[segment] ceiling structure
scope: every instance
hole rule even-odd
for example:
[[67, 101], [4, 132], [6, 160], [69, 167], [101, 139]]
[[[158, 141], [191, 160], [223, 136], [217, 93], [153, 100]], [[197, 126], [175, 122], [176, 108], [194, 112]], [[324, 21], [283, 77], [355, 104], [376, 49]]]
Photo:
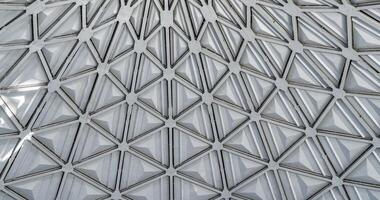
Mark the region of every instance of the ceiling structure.
[[234, 200], [251, 199], [305, 199], [338, 200], [380, 199], [380, 2], [375, 0], [40, 0], [0, 0], [0, 199], [86, 199], [189, 200], [214, 199]]

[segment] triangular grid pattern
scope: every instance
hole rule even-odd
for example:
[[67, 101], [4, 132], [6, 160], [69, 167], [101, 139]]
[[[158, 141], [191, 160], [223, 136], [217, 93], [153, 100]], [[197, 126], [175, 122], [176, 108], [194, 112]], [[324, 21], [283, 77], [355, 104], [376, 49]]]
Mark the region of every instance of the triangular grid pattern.
[[77, 200], [83, 199], [184, 200], [306, 199], [333, 200], [380, 199], [380, 4], [377, 0], [96, 0], [0, 0], [0, 199]]

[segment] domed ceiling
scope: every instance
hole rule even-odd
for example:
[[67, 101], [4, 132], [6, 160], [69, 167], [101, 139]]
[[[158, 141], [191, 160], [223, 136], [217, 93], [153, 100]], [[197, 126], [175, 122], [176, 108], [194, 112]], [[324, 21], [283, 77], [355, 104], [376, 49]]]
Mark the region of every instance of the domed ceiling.
[[198, 200], [209, 199], [232, 200], [260, 199], [267, 200], [289, 199], [348, 200], [380, 200], [380, 0], [0, 0], [0, 199], [53, 199]]

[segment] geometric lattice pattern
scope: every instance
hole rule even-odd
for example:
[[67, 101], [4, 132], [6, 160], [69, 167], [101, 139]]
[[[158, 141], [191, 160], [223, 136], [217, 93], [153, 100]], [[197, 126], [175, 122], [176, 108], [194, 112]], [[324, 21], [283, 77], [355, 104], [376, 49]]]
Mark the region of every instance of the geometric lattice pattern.
[[74, 199], [186, 200], [220, 199], [227, 200], [260, 199], [267, 200], [290, 199], [349, 200], [380, 199], [380, 0], [0, 0], [0, 199]]

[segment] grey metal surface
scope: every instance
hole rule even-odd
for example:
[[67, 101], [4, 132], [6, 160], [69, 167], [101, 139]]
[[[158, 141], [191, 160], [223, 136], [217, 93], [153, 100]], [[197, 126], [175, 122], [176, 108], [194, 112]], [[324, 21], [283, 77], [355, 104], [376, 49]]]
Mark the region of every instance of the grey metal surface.
[[133, 199], [137, 200], [266, 199], [374, 200], [380, 197], [380, 0], [110, 0], [0, 0], [0, 199]]

